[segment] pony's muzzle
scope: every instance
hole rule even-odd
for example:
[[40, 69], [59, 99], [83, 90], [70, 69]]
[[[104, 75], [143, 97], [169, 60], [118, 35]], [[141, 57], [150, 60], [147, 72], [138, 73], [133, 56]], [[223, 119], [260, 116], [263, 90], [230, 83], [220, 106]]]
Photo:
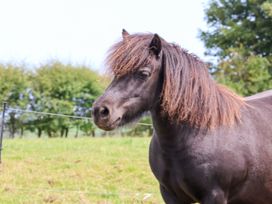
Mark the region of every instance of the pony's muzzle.
[[110, 112], [108, 107], [106, 106], [100, 106], [102, 107], [98, 107], [97, 110], [95, 110], [99, 116], [100, 118], [104, 119], [109, 117]]
[[99, 121], [101, 120], [105, 121], [109, 119], [110, 115], [110, 109], [105, 105], [100, 105], [102, 106], [97, 106], [93, 107], [93, 114], [95, 121]]
[[118, 126], [119, 124], [121, 119], [121, 115], [117, 114], [120, 113], [117, 111], [113, 111], [111, 107], [105, 103], [101, 102], [103, 103], [95, 103], [92, 111], [95, 124], [100, 128], [106, 130], [112, 130]]

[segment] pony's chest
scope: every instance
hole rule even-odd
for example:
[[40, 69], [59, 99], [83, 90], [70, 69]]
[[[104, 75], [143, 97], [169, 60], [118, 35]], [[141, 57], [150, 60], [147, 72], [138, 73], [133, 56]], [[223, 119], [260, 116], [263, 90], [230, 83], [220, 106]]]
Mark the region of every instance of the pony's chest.
[[182, 153], [164, 153], [157, 148], [159, 147], [150, 147], [150, 165], [153, 172], [156, 178], [158, 179], [159, 183], [177, 195], [179, 195], [181, 191], [196, 201], [198, 196], [196, 192], [191, 189], [202, 189], [194, 185], [199, 184], [199, 181], [203, 175], [201, 175], [201, 172], [197, 171], [197, 167], [191, 162], [193, 161], [190, 156], [182, 155]]
[[164, 166], [166, 167], [161, 169], [160, 178], [159, 177], [160, 182], [166, 186], [175, 190], [176, 191], [183, 190], [183, 191], [187, 189], [191, 182], [186, 180], [187, 176], [187, 172], [186, 168], [177, 161], [175, 161], [166, 159], [163, 161], [166, 165]]

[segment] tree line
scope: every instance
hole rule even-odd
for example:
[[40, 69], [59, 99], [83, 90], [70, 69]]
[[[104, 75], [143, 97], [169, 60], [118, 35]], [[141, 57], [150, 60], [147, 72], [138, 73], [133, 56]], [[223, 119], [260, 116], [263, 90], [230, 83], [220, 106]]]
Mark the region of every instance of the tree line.
[[[111, 79], [100, 75], [86, 66], [76, 66], [69, 64], [64, 64], [58, 61], [53, 61], [30, 70], [24, 66], [18, 66], [10, 64], [0, 64], [0, 103], [7, 102], [9, 108], [7, 109], [6, 114], [5, 128], [8, 133], [10, 138], [14, 138], [16, 134], [22, 137], [31, 133], [40, 137], [43, 135], [50, 137], [67, 137], [68, 134], [78, 137], [80, 133], [87, 136], [94, 136], [98, 130], [94, 125], [91, 119], [75, 119], [67, 117], [60, 117], [52, 115], [30, 113], [19, 110], [33, 111], [37, 112], [52, 113], [90, 118], [92, 105], [96, 98], [100, 95], [107, 86]], [[132, 136], [150, 136], [152, 133], [152, 127], [149, 125], [138, 125], [133, 128], [127, 128], [123, 131], [125, 135]], [[141, 122], [151, 124], [150, 117], [144, 117]]]
[[[10, 64], [4, 65], [0, 65], [0, 102], [7, 102], [8, 106], [15, 109], [27, 110], [40, 112], [59, 113], [68, 115], [90, 117], [90, 109], [94, 100], [99, 96], [106, 85], [107, 80], [86, 66], [79, 66], [67, 65], [54, 61], [38, 67], [34, 70], [30, 70], [22, 66], [18, 66]], [[7, 115], [6, 128], [8, 129], [9, 135], [13, 138], [16, 132], [23, 136], [25, 130], [35, 132], [39, 138], [43, 133], [49, 137], [60, 136], [66, 138], [71, 128], [75, 128], [75, 137], [79, 131], [83, 131], [87, 135], [94, 135], [94, 126], [89, 120], [78, 120], [62, 117], [54, 117], [49, 115], [35, 114], [28, 114], [23, 112], [7, 109]]]

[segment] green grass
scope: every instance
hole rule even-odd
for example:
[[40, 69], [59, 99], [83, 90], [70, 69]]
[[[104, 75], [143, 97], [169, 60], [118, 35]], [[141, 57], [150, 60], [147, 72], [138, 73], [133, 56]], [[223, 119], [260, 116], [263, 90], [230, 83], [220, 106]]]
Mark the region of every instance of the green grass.
[[148, 162], [148, 146], [151, 138], [82, 138], [78, 139], [25, 139], [5, 140], [1, 166], [0, 167], [0, 203], [7, 204], [22, 203], [26, 204], [43, 203], [80, 203], [84, 204], [95, 203], [101, 204], [120, 203], [163, 203], [159, 191], [158, 184], [151, 172]]

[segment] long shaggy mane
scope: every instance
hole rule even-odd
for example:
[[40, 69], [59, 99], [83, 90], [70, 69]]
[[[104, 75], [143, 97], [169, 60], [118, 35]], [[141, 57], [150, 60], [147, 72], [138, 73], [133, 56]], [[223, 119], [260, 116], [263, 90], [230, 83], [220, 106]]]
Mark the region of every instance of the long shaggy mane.
[[[164, 80], [163, 89], [161, 95], [161, 103], [162, 111], [168, 115], [173, 122], [186, 122], [193, 126], [201, 128], [212, 128], [221, 125], [230, 125], [240, 119], [240, 109], [245, 103], [242, 97], [239, 96], [225, 87], [216, 83], [211, 77], [208, 71], [207, 65], [197, 57], [189, 53], [176, 44], [167, 42], [161, 38], [162, 46], [161, 55], [163, 59], [162, 69], [164, 69]], [[118, 77], [134, 71], [138, 68], [142, 67], [150, 63], [150, 53], [149, 46], [154, 34], [134, 34], [126, 36], [122, 41], [116, 43], [110, 50], [107, 59], [107, 64], [111, 72]]]

